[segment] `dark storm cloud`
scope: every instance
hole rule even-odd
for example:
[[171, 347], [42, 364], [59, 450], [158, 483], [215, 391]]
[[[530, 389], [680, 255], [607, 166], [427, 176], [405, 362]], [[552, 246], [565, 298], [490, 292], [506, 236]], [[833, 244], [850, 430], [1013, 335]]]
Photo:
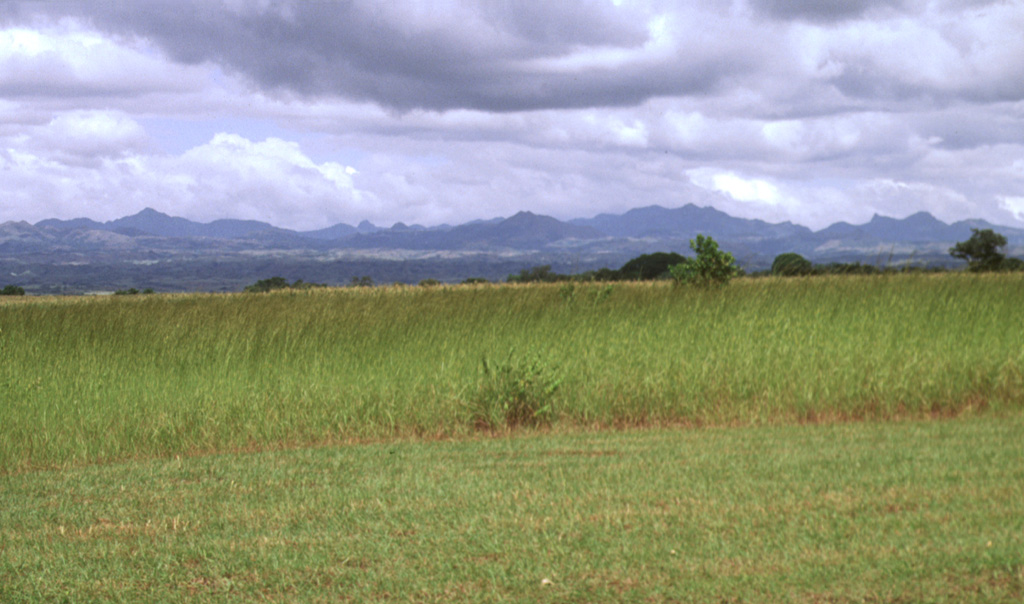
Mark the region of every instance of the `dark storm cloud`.
[[935, 141], [936, 146], [949, 150], [964, 150], [997, 145], [1014, 145], [1024, 141], [1024, 118], [1014, 115], [1008, 107], [997, 106], [989, 108], [959, 107], [920, 114], [911, 117], [907, 120], [921, 136]]
[[[743, 52], [720, 42], [704, 51], [646, 59], [644, 46], [652, 42], [649, 22], [655, 15], [603, 1], [559, 2], [424, 3], [411, 9], [392, 3], [358, 2], [273, 2], [258, 8], [252, 3], [193, 1], [80, 4], [72, 12], [111, 34], [148, 38], [176, 61], [187, 63], [213, 62], [242, 75], [259, 88], [314, 97], [342, 97], [405, 110], [416, 108], [439, 110], [466, 108], [494, 111], [635, 105], [655, 96], [707, 93], [732, 74], [748, 69], [751, 61]], [[32, 4], [36, 11], [69, 13], [69, 6]], [[614, 58], [595, 64], [586, 62], [591, 53]]]
[[786, 20], [799, 19], [816, 22], [830, 22], [858, 18], [870, 11], [877, 8], [900, 8], [906, 3], [902, 0], [751, 0], [750, 5], [757, 13], [774, 18]]

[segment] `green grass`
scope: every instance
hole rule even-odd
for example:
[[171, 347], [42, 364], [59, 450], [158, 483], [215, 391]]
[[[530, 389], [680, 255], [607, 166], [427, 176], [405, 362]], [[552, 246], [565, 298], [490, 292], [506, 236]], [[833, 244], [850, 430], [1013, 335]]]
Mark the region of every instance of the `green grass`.
[[762, 424], [840, 419], [949, 415], [985, 409], [1020, 409], [1024, 392], [1024, 276], [947, 274], [740, 280], [720, 290], [706, 291], [655, 285], [398, 288], [360, 288], [262, 294], [28, 299], [0, 303], [0, 473], [119, 460], [407, 437], [465, 435], [477, 429], [473, 414], [482, 393], [496, 390], [485, 382], [481, 361], [531, 364], [539, 380], [559, 384], [548, 402], [555, 426]]
[[519, 435], [505, 438], [415, 441], [145, 461], [0, 476], [0, 601], [293, 602], [1021, 602], [1024, 590], [1024, 413], [945, 420]]

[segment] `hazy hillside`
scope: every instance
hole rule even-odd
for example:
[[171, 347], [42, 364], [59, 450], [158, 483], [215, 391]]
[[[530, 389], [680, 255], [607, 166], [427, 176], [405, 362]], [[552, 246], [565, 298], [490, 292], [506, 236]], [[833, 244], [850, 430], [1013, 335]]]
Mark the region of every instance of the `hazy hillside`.
[[618, 266], [640, 254], [666, 250], [689, 254], [688, 242], [698, 234], [711, 235], [748, 270], [765, 269], [779, 253], [796, 252], [818, 263], [838, 261], [880, 264], [911, 262], [921, 265], [958, 266], [948, 253], [949, 246], [970, 236], [971, 228], [992, 228], [1009, 238], [1009, 255], [1024, 255], [1024, 230], [992, 225], [976, 219], [949, 225], [924, 212], [901, 219], [877, 216], [861, 226], [840, 222], [815, 232], [800, 225], [737, 218], [715, 209], [690, 204], [677, 208], [654, 206], [566, 221], [524, 211], [509, 217], [430, 227], [397, 223], [386, 229], [364, 221], [355, 226], [340, 224], [309, 232], [290, 231], [259, 221], [225, 219], [203, 224], [146, 208], [137, 214], [102, 223], [86, 218], [0, 223], [0, 285], [9, 282], [27, 287], [30, 292], [108, 290], [124, 287], [152, 287], [162, 290], [235, 290], [256, 279], [279, 274], [291, 279], [343, 284], [355, 277], [369, 276], [376, 282], [417, 282], [425, 277], [455, 282], [469, 277], [502, 279], [511, 272], [546, 263], [565, 273]]

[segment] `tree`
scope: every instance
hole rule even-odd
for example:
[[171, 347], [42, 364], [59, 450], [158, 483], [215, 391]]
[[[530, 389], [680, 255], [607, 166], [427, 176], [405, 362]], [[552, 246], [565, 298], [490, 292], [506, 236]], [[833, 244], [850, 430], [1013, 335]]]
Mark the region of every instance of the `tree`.
[[678, 284], [690, 284], [703, 287], [724, 285], [734, 277], [740, 275], [740, 270], [735, 264], [735, 259], [731, 253], [720, 251], [717, 243], [712, 238], [697, 234], [696, 240], [690, 240], [690, 247], [696, 253], [696, 257], [670, 267], [670, 272]]
[[290, 285], [289, 288], [295, 290], [308, 290], [316, 288], [324, 288], [328, 286], [323, 283], [310, 282], [306, 282], [300, 279]]
[[1011, 272], [1024, 272], [1024, 260], [1017, 258], [1005, 258], [1000, 266], [1000, 271]]
[[[243, 291], [250, 293], [263, 293], [278, 290], [283, 290], [287, 289], [294, 290], [304, 290], [327, 287], [326, 284], [311, 282], [306, 282], [300, 279], [290, 285], [285, 278], [278, 276], [267, 279], [260, 280], [253, 284], [245, 287]], [[153, 293], [152, 289], [141, 292], [144, 293]]]
[[284, 278], [279, 276], [275, 276], [268, 279], [259, 280], [255, 283], [244, 288], [244, 292], [257, 293], [268, 292], [274, 290], [285, 289], [289, 287], [288, 281]]
[[788, 276], [809, 275], [813, 270], [812, 263], [800, 255], [795, 253], [785, 253], [777, 256], [773, 262], [771, 269], [771, 273], [775, 275]]
[[959, 242], [949, 249], [949, 253], [954, 257], [968, 262], [968, 270], [974, 272], [982, 272], [999, 270], [1006, 257], [997, 250], [1007, 245], [1007, 240], [1003, 235], [996, 233], [990, 229], [981, 230], [972, 228], [972, 235], [967, 241]]
[[569, 280], [568, 276], [553, 272], [551, 265], [544, 265], [540, 266], [535, 266], [529, 269], [522, 269], [518, 275], [512, 274], [508, 276], [507, 282], [512, 283], [520, 283], [543, 282], [548, 283]]
[[25, 295], [25, 291], [22, 287], [15, 285], [7, 285], [0, 291], [0, 295], [13, 296], [21, 296]]
[[630, 260], [618, 270], [622, 278], [632, 280], [652, 280], [664, 277], [671, 277], [670, 267], [685, 261], [684, 257], [677, 253], [656, 252], [651, 254], [645, 254]]

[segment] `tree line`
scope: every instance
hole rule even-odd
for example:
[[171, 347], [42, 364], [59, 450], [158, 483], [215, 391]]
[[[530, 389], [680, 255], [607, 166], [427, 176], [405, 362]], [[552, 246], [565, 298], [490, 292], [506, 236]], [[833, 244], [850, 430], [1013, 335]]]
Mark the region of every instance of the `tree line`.
[[[681, 285], [711, 286], [724, 284], [733, 278], [744, 274], [731, 253], [720, 250], [717, 242], [709, 236], [699, 235], [689, 243], [694, 256], [687, 257], [675, 252], [658, 252], [641, 255], [630, 260], [618, 269], [605, 268], [574, 274], [563, 274], [555, 272], [550, 265], [533, 266], [508, 275], [506, 283], [598, 282], [672, 280]], [[953, 257], [967, 262], [967, 270], [973, 272], [998, 271], [1024, 271], [1024, 260], [1006, 257], [1000, 250], [1008, 244], [1006, 238], [990, 229], [972, 229], [972, 235], [968, 240], [957, 243], [948, 250]], [[858, 262], [815, 264], [797, 253], [782, 253], [775, 258], [770, 270], [752, 275], [798, 276], [830, 274], [863, 275], [924, 270], [918, 267], [882, 267]], [[325, 285], [304, 283], [300, 280], [292, 284], [279, 276], [245, 287], [246, 292], [259, 292], [280, 289], [303, 289]], [[365, 287], [375, 285], [370, 277], [353, 277], [350, 286]], [[481, 278], [468, 278], [461, 283], [468, 284], [489, 282]], [[436, 279], [425, 279], [418, 283], [422, 286], [439, 285]]]

